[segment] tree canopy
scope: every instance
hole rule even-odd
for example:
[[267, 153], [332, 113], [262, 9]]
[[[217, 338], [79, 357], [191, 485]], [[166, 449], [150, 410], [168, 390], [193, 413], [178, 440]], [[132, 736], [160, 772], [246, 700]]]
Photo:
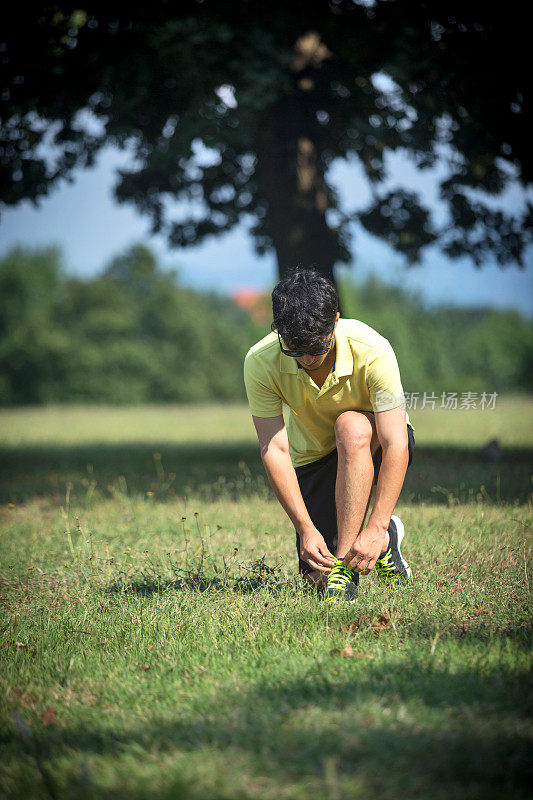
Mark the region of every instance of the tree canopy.
[[[14, 5], [0, 35], [2, 93], [0, 105], [0, 181], [3, 204], [12, 205], [27, 197], [36, 202], [78, 166], [91, 166], [99, 149], [108, 144], [131, 148], [136, 157], [133, 168], [118, 172], [116, 199], [133, 203], [151, 219], [153, 231], [165, 233], [173, 246], [190, 246], [245, 222], [260, 253], [275, 248], [281, 274], [296, 263], [314, 264], [331, 276], [335, 262], [349, 262], [351, 225], [354, 219], [415, 263], [424, 247], [434, 244], [452, 257], [468, 254], [479, 267], [490, 257], [502, 264], [521, 263], [530, 237], [527, 208], [521, 214], [497, 208], [492, 201], [513, 181], [530, 182], [532, 169], [528, 129], [526, 29], [516, 1], [500, 6], [476, 0], [318, 0], [259, 3], [249, 0], [194, 0], [117, 3], [81, 0]], [[440, 196], [446, 208], [445, 219], [436, 219], [411, 187], [387, 183], [387, 155], [397, 150], [406, 153], [421, 170], [440, 164]], [[327, 176], [328, 167], [337, 158], [357, 160], [364, 172], [373, 198], [366, 207], [347, 214]], [[191, 214], [178, 218], [173, 200], [188, 201]], [[42, 149], [50, 130], [53, 157]]]

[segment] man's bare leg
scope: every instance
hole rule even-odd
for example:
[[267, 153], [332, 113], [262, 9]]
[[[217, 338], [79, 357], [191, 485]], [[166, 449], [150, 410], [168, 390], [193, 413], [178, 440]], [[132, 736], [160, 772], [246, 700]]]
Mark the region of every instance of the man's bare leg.
[[[338, 538], [336, 552], [337, 557], [343, 557], [351, 546], [357, 534], [362, 530], [372, 496], [374, 469], [372, 455], [379, 445], [373, 417], [362, 412], [347, 411], [340, 415], [335, 426], [338, 456], [337, 476], [335, 493], [336, 497]], [[327, 578], [327, 573], [314, 570], [304, 575], [304, 580], [318, 590], [324, 588]]]
[[373, 416], [364, 412], [348, 411], [340, 415], [336, 421], [335, 428], [338, 456], [338, 462], [335, 495], [336, 499], [338, 540], [336, 554], [339, 559], [345, 556], [358, 534], [363, 528], [372, 493], [374, 470], [372, 454], [379, 444]]

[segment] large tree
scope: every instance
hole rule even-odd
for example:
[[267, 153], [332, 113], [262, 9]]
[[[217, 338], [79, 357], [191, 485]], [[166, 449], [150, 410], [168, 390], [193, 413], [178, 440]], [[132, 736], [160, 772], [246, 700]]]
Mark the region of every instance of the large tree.
[[[294, 263], [314, 264], [331, 276], [335, 262], [349, 261], [351, 223], [354, 219], [415, 262], [426, 245], [435, 244], [453, 258], [467, 253], [478, 266], [491, 256], [501, 264], [521, 263], [529, 235], [525, 217], [495, 208], [489, 196], [498, 196], [510, 182], [531, 180], [531, 147], [527, 136], [526, 59], [528, 32], [515, 2], [497, 5], [478, 0], [317, 0], [259, 3], [255, 0], [191, 0], [118, 3], [79, 1], [23, 4], [12, 10], [0, 36], [2, 84], [0, 143], [0, 183], [3, 202], [10, 206], [27, 197], [36, 202], [78, 165], [90, 166], [100, 148], [107, 143], [130, 148], [136, 157], [133, 169], [120, 171], [115, 189], [118, 200], [132, 202], [152, 219], [153, 230], [165, 232], [173, 246], [190, 246], [245, 221], [260, 252], [275, 247], [281, 274]], [[441, 163], [440, 195], [448, 217], [438, 223], [409, 186], [387, 188], [387, 154], [401, 149], [422, 169]], [[369, 206], [347, 215], [327, 179], [327, 168], [335, 158], [358, 159], [373, 193]], [[175, 200], [191, 202], [190, 217], [177, 219]], [[48, 131], [53, 131], [54, 158], [41, 147]]]

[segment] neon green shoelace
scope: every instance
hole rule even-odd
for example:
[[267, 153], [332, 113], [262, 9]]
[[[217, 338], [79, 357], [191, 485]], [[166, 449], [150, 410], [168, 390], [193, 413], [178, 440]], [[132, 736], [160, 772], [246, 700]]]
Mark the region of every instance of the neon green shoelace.
[[392, 559], [392, 553], [390, 549], [386, 553], [382, 558], [377, 560], [376, 565], [377, 570], [382, 573], [386, 575], [393, 574], [396, 570], [395, 564]]
[[342, 565], [341, 561], [334, 566], [329, 574], [327, 581], [327, 589], [344, 590], [347, 583], [353, 581], [353, 574], [350, 569]]

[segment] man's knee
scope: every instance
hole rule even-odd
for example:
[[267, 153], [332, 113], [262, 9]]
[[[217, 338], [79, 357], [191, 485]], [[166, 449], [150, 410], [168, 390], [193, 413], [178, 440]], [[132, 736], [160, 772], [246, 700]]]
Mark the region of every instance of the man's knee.
[[370, 448], [373, 434], [373, 426], [369, 418], [363, 412], [348, 411], [340, 414], [335, 423], [335, 433], [337, 449], [346, 454], [365, 448]]

